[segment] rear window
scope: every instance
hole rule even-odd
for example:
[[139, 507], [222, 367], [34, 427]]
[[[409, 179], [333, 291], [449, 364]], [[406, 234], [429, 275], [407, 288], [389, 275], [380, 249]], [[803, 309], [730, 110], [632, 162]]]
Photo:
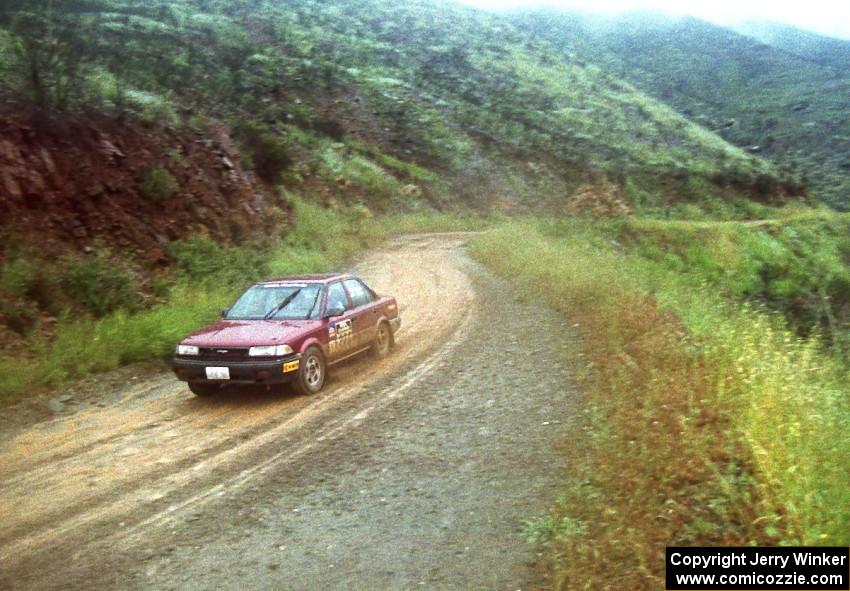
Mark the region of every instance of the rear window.
[[372, 302], [373, 298], [371, 293], [359, 280], [351, 279], [344, 282], [346, 288], [351, 296], [354, 307], [358, 307]]

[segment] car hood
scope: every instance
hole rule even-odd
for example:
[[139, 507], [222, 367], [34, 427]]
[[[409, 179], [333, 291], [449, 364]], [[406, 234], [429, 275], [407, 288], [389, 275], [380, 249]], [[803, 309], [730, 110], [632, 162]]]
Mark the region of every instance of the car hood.
[[317, 321], [306, 321], [244, 320], [223, 320], [195, 332], [181, 342], [185, 344], [203, 347], [246, 347], [258, 345], [284, 344], [317, 326]]

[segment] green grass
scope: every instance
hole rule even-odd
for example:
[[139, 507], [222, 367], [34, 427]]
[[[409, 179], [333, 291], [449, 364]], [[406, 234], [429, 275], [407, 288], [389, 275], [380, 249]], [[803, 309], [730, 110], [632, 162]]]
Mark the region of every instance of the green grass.
[[438, 176], [434, 173], [422, 167], [410, 162], [406, 162], [385, 154], [381, 154], [377, 157], [383, 165], [398, 172], [403, 175], [408, 177], [413, 180], [425, 182], [432, 182], [438, 180]]
[[801, 339], [788, 329], [782, 317], [756, 310], [665, 263], [611, 243], [610, 229], [583, 222], [530, 221], [503, 226], [473, 241], [473, 254], [481, 261], [556, 307], [578, 325], [584, 347], [583, 356], [571, 361], [579, 370], [586, 397], [586, 412], [578, 427], [586, 433], [573, 453], [573, 473], [552, 516], [531, 521], [525, 534], [548, 543], [558, 588], [603, 588], [615, 579], [623, 589], [657, 589], [662, 579], [665, 545], [827, 544], [846, 545], [850, 540], [850, 493], [845, 482], [850, 469], [850, 444], [844, 434], [850, 413], [845, 387], [848, 371], [826, 352], [817, 338]]
[[369, 200], [386, 206], [390, 199], [400, 193], [402, 185], [400, 181], [389, 172], [365, 156], [355, 153], [347, 153], [342, 144], [329, 144], [321, 154], [318, 174], [327, 181], [341, 185], [352, 184], [366, 192], [370, 196]]
[[27, 334], [34, 328], [40, 315], [61, 316], [65, 310], [72, 309], [99, 317], [119, 310], [134, 311], [142, 307], [137, 276], [127, 263], [119, 257], [113, 258], [109, 251], [103, 250], [96, 255], [88, 257], [67, 255], [54, 260], [41, 257], [35, 250], [27, 248], [13, 253], [0, 267], [0, 306], [4, 324], [20, 334]]
[[75, 378], [112, 369], [132, 362], [166, 357], [172, 350], [178, 339], [216, 317], [216, 311], [226, 306], [229, 301], [229, 293], [181, 288], [174, 291], [170, 302], [136, 314], [117, 313], [98, 320], [80, 319], [63, 321], [51, 342], [35, 341], [32, 345], [32, 354], [22, 358], [0, 358], [0, 398], [7, 400], [30, 394], [35, 390], [60, 386]]
[[688, 277], [694, 285], [705, 283], [739, 300], [747, 300], [783, 314], [795, 330], [802, 335], [820, 332], [839, 354], [850, 344], [850, 224], [850, 215], [818, 210], [795, 210], [773, 219], [744, 222], [671, 221], [632, 219], [608, 224], [607, 233], [641, 257]]

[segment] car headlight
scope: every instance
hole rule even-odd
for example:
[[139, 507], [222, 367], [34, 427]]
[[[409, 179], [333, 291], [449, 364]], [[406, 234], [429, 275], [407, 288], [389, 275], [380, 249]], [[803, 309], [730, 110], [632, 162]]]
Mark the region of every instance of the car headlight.
[[257, 346], [249, 348], [249, 357], [278, 357], [294, 353], [291, 347], [287, 345], [270, 345], [268, 346]]
[[187, 345], [179, 344], [176, 351], [178, 355], [185, 356], [194, 356], [199, 355], [199, 348], [196, 346]]

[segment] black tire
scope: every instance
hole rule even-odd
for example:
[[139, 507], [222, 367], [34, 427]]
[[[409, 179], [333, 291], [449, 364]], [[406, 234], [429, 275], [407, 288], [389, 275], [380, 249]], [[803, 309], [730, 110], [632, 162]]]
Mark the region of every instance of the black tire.
[[199, 397], [206, 397], [211, 396], [220, 391], [221, 387], [217, 384], [212, 384], [201, 382], [189, 382], [188, 386], [192, 393]]
[[382, 322], [378, 325], [376, 337], [371, 350], [373, 356], [379, 359], [387, 357], [393, 345], [393, 338], [388, 322]]
[[300, 393], [307, 396], [317, 394], [322, 388], [326, 377], [327, 369], [325, 359], [319, 347], [311, 346], [304, 353], [301, 358], [298, 374], [294, 383], [295, 389]]

